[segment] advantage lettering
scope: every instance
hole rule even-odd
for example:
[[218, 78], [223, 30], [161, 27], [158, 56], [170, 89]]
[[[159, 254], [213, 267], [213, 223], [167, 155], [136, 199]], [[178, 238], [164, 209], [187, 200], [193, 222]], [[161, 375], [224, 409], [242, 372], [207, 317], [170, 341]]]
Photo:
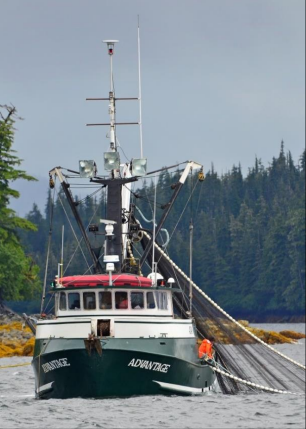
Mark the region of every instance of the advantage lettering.
[[62, 367], [69, 366], [70, 366], [70, 363], [68, 363], [68, 359], [66, 358], [62, 358], [60, 359], [54, 360], [46, 363], [42, 365], [42, 367], [45, 373]]
[[172, 366], [169, 364], [163, 364], [158, 362], [146, 361], [148, 360], [135, 359], [133, 358], [128, 365], [137, 368], [155, 371], [166, 373], [168, 372], [168, 369]]

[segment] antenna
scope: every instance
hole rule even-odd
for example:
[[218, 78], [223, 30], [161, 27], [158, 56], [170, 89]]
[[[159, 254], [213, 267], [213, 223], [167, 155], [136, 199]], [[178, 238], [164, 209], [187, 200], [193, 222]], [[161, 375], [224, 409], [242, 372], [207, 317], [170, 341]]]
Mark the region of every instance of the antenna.
[[139, 14], [138, 16], [138, 66], [139, 86], [139, 121], [140, 141], [140, 158], [143, 158], [143, 151], [142, 132], [142, 109], [141, 86], [141, 76], [140, 57], [140, 33], [139, 18]]
[[189, 228], [190, 236], [190, 270], [189, 279], [190, 277], [189, 290], [190, 310], [190, 318], [192, 318], [192, 302], [193, 298], [192, 279], [193, 257], [193, 229], [194, 231], [193, 222], [193, 217], [192, 219], [193, 211], [193, 191], [192, 193], [193, 187], [193, 179], [192, 181], [193, 175], [193, 170], [192, 166], [190, 171], [191, 181], [191, 216]]
[[[115, 133], [115, 127], [118, 125], [139, 125], [140, 137], [140, 158], [135, 159], [133, 163], [135, 165], [140, 162], [145, 168], [141, 169], [142, 173], [140, 175], [139, 170], [136, 175], [141, 176], [146, 174], [146, 160], [143, 156], [142, 120], [142, 108], [141, 104], [142, 100], [141, 89], [140, 44], [140, 39], [139, 16], [138, 17], [138, 68], [139, 92], [138, 97], [132, 97], [119, 98], [115, 97], [113, 81], [113, 64], [112, 59], [114, 52], [115, 43], [120, 42], [117, 40], [103, 40], [103, 43], [107, 43], [108, 54], [110, 57], [110, 90], [108, 98], [86, 98], [86, 100], [93, 101], [98, 101], [100, 100], [109, 101], [109, 113], [110, 119], [109, 123], [88, 123], [87, 126], [110, 126], [109, 138], [110, 140], [110, 147], [108, 157], [112, 163], [119, 163], [118, 167], [106, 168], [107, 170], [116, 172], [119, 168], [120, 163], [119, 154], [114, 154], [117, 150], [117, 141]], [[139, 120], [136, 122], [115, 122], [115, 116], [116, 111], [115, 106], [115, 100], [137, 100], [139, 103]]]
[[115, 100], [113, 86], [113, 64], [112, 60], [114, 52], [114, 47], [115, 43], [120, 42], [117, 40], [103, 40], [103, 43], [107, 43], [108, 53], [110, 57], [110, 85], [109, 100], [110, 104], [109, 105], [110, 127], [110, 136], [109, 134], [110, 142], [110, 150], [112, 151], [116, 151], [115, 125]]
[[107, 43], [108, 53], [110, 57], [110, 89], [113, 93], [113, 72], [112, 61], [112, 57], [114, 53], [114, 44], [120, 42], [117, 40], [103, 40], [103, 43]]
[[190, 318], [192, 318], [192, 302], [193, 298], [192, 279], [192, 258], [193, 234], [193, 223], [191, 218], [190, 223], [189, 229], [190, 235], [190, 272], [189, 277], [190, 279], [189, 284], [189, 288], [190, 312]]
[[61, 265], [60, 263], [61, 267], [61, 277], [63, 277], [63, 263], [64, 255], [63, 257], [64, 253], [64, 225], [62, 225], [62, 241], [61, 258]]
[[152, 272], [156, 273], [155, 274], [154, 280], [155, 284], [153, 285], [156, 285], [156, 281], [157, 281], [156, 277], [157, 267], [157, 263], [155, 263], [155, 246], [156, 230], [156, 226], [155, 222], [156, 218], [156, 196], [157, 184], [157, 180], [155, 176], [155, 187], [154, 200], [153, 219], [153, 235], [152, 240], [153, 244], [152, 251]]

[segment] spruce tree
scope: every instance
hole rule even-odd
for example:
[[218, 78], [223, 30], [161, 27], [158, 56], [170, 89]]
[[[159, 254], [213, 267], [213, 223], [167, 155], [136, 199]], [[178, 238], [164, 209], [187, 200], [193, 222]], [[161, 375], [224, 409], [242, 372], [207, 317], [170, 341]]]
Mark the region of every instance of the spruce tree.
[[10, 198], [19, 198], [19, 193], [11, 187], [11, 183], [17, 179], [32, 180], [36, 180], [31, 176], [27, 175], [25, 171], [18, 169], [22, 161], [16, 154], [12, 148], [14, 141], [14, 123], [17, 117], [15, 106], [0, 106], [0, 302], [4, 300], [30, 299], [38, 288], [38, 267], [35, 265], [30, 257], [26, 255], [21, 245], [18, 233], [18, 229], [35, 230], [35, 226], [27, 220], [17, 216], [14, 210], [9, 208]]

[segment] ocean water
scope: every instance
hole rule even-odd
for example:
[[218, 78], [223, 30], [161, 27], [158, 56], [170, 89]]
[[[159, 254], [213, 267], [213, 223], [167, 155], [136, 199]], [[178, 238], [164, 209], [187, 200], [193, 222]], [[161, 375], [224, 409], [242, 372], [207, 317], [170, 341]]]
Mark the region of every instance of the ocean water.
[[[34, 399], [34, 377], [30, 366], [0, 368], [0, 428], [60, 428], [189, 428], [214, 428], [218, 429], [241, 428], [305, 428], [305, 396], [259, 393], [232, 396], [212, 392], [200, 397], [159, 396], [135, 397], [120, 399], [101, 399], [97, 400], [85, 399], [53, 400], [42, 401]], [[274, 347], [301, 363], [305, 363], [305, 339], [295, 344], [278, 345]], [[305, 333], [305, 324], [257, 324], [253, 326], [276, 331], [288, 329]], [[0, 366], [18, 364], [31, 361], [31, 358], [22, 357], [0, 358]]]

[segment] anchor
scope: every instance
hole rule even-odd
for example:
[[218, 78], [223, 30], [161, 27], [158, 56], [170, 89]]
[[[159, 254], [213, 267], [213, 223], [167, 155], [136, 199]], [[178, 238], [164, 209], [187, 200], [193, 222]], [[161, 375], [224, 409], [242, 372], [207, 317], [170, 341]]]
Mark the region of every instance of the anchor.
[[87, 351], [89, 356], [91, 356], [92, 350], [96, 350], [100, 357], [102, 354], [102, 347], [99, 339], [92, 334], [88, 334], [88, 339], [85, 339], [84, 341], [85, 347]]

